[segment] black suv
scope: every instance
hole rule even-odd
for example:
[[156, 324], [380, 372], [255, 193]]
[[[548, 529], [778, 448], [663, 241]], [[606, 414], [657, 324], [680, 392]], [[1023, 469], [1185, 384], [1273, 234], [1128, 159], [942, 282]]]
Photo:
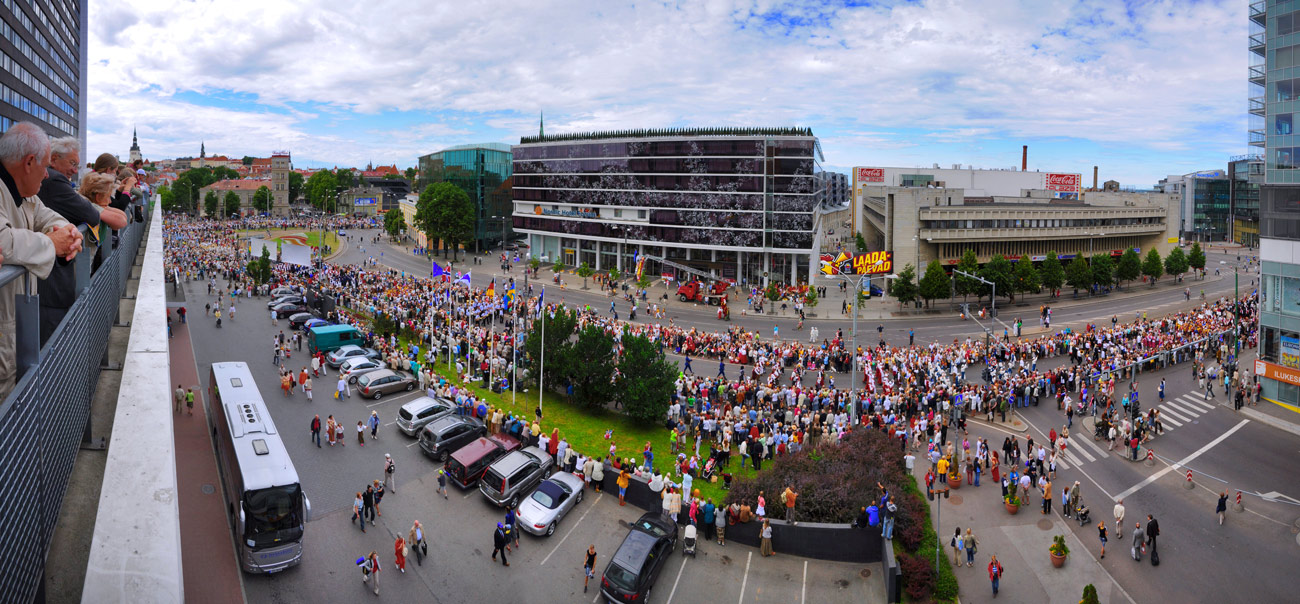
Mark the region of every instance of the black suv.
[[451, 454], [464, 445], [486, 435], [487, 430], [483, 423], [478, 419], [466, 416], [448, 416], [436, 420], [427, 425], [420, 431], [419, 444], [422, 451], [428, 456], [444, 463]]
[[601, 585], [602, 595], [612, 602], [644, 602], [648, 600], [652, 586], [664, 564], [676, 547], [678, 528], [674, 522], [658, 513], [651, 512], [644, 515], [629, 527], [629, 533], [609, 562], [603, 574]]

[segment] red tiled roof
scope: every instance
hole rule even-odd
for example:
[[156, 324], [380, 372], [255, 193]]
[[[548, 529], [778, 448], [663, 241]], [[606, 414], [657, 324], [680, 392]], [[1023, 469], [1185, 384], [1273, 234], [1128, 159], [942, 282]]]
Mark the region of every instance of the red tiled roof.
[[237, 180], [224, 180], [218, 181], [204, 188], [206, 190], [210, 189], [220, 191], [249, 190], [254, 191], [263, 186], [269, 187], [271, 181], [263, 179], [253, 179], [251, 180], [239, 179]]

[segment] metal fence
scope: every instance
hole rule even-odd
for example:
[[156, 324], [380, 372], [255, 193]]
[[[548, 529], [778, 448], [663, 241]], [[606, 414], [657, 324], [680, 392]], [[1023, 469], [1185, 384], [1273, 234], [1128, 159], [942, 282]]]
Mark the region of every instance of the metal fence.
[[[90, 406], [108, 344], [110, 330], [118, 316], [118, 306], [148, 222], [136, 222], [120, 231], [116, 247], [108, 253], [98, 270], [89, 278], [91, 254], [79, 255], [78, 286], [86, 285], [58, 328], [39, 352], [31, 333], [39, 323], [37, 296], [18, 294], [16, 323], [20, 336], [28, 329], [27, 337], [20, 337], [17, 369], [20, 376], [12, 393], [0, 404], [0, 569], [0, 602], [32, 602], [41, 589], [46, 557], [76, 456], [90, 421]], [[21, 278], [25, 292], [35, 291], [35, 278], [19, 267], [5, 267], [0, 273], [0, 286]], [[108, 228], [103, 228], [103, 245], [111, 247]]]

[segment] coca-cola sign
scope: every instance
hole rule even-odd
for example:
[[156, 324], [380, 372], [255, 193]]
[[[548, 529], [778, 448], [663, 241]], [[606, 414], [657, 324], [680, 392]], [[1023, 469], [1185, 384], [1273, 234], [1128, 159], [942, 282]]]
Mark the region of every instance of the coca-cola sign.
[[1079, 192], [1081, 176], [1078, 174], [1047, 173], [1045, 177], [1045, 186], [1047, 190], [1062, 192]]
[[858, 168], [857, 179], [859, 183], [868, 182], [874, 182], [878, 183], [884, 181], [883, 169], [879, 168]]

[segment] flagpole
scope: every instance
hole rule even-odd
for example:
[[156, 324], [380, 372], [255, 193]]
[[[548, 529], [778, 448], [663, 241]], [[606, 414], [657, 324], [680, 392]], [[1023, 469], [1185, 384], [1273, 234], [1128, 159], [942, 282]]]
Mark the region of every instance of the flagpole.
[[540, 305], [539, 319], [542, 321], [541, 338], [541, 351], [539, 363], [538, 381], [539, 381], [539, 399], [538, 410], [542, 409], [543, 402], [542, 397], [544, 390], [543, 382], [544, 364], [545, 342], [545, 317], [544, 294], [544, 287], [543, 289], [543, 299]]
[[514, 303], [512, 305], [512, 321], [517, 322], [512, 327], [511, 331], [512, 335], [512, 343], [511, 345], [512, 359], [511, 369], [512, 405], [516, 404], [517, 378], [517, 361], [518, 357], [517, 350], [519, 331], [517, 323], [518, 305], [518, 297], [517, 295], [512, 298]]

